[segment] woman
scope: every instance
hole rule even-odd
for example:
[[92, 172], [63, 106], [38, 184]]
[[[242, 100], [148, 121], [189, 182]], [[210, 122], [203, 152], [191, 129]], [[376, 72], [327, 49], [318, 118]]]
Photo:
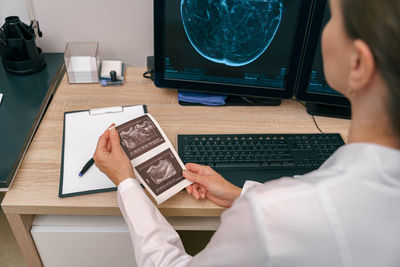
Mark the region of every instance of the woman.
[[332, 16], [323, 33], [322, 44], [325, 72], [329, 84], [350, 99], [352, 106], [352, 121], [347, 145], [339, 149], [318, 170], [295, 179], [286, 178], [263, 184], [246, 181], [243, 190], [234, 186], [208, 167], [188, 163], [184, 176], [195, 183], [187, 188], [188, 192], [198, 199], [206, 198], [220, 205], [231, 208], [226, 210], [221, 217], [221, 225], [205, 249], [194, 257], [187, 255], [177, 234], [147, 197], [134, 178], [131, 165], [120, 146], [116, 130], [106, 131], [99, 140], [95, 156], [96, 165], [118, 186], [119, 205], [130, 230], [138, 266], [345, 266], [400, 266], [400, 170], [400, 20], [400, 0], [330, 0]]

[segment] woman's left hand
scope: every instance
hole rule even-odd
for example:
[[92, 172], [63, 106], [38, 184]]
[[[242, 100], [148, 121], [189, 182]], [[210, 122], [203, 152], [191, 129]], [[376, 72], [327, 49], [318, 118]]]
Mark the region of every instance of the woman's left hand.
[[[117, 186], [124, 180], [128, 178], [133, 178], [134, 174], [132, 165], [130, 161], [120, 144], [120, 141], [118, 133], [115, 128], [110, 129], [112, 130], [107, 129], [101, 136], [98, 141], [97, 147], [93, 158], [97, 167], [105, 174], [110, 178], [113, 183]], [[115, 125], [111, 125], [111, 127]]]

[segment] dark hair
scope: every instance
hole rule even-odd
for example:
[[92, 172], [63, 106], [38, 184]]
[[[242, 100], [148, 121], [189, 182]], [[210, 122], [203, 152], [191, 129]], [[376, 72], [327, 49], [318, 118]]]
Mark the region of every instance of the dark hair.
[[400, 0], [342, 0], [342, 10], [345, 28], [349, 36], [354, 39], [360, 39], [366, 42], [369, 46], [374, 56], [378, 70], [387, 84], [389, 91], [387, 102], [389, 115], [394, 132], [400, 137], [400, 18]]

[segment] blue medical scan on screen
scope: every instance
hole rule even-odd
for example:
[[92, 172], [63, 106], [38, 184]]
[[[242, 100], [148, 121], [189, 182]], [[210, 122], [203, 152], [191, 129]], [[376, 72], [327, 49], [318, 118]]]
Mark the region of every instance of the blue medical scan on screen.
[[180, 7], [181, 16], [186, 35], [194, 49], [202, 56], [210, 61], [231, 66], [243, 66], [252, 62], [261, 56], [269, 47], [276, 34], [281, 23], [283, 12], [283, 5], [282, 0], [182, 0]]
[[274, 88], [278, 90], [284, 90], [290, 61], [291, 60], [301, 1], [293, 0], [165, 0], [164, 70], [166, 79], [198, 82], [202, 83], [206, 82], [239, 86]]

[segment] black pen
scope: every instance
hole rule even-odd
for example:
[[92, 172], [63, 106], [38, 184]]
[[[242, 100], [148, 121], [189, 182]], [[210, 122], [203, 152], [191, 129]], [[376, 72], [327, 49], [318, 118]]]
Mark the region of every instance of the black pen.
[[84, 166], [80, 172], [79, 173], [80, 178], [94, 163], [94, 159], [92, 157]]

